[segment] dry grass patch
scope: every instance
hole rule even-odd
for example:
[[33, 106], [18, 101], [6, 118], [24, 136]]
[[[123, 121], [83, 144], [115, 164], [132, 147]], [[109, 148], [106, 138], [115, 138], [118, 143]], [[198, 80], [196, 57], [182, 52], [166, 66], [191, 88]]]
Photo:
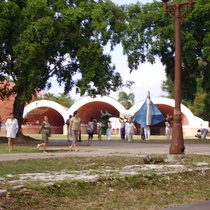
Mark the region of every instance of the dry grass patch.
[[[23, 210], [32, 209], [70, 209], [74, 210], [89, 209], [94, 209], [99, 210], [104, 209], [111, 210], [115, 209], [126, 210], [151, 210], [160, 209], [164, 207], [172, 206], [205, 200], [210, 198], [210, 187], [206, 184], [210, 182], [210, 169], [208, 169], [210, 162], [210, 157], [196, 155], [188, 156], [179, 163], [186, 169], [181, 172], [174, 173], [176, 169], [172, 169], [166, 168], [173, 163], [164, 162], [166, 156], [162, 155], [160, 156], [152, 156], [150, 164], [144, 164], [144, 158], [134, 157], [94, 157], [80, 158], [76, 157], [39, 160], [29, 160], [10, 162], [2, 162], [2, 167], [0, 173], [1, 178], [0, 185], [1, 190], [7, 188], [8, 193], [6, 198], [1, 199], [0, 203], [0, 207], [4, 209], [19, 209]], [[76, 180], [70, 179], [66, 179], [62, 181], [33, 181], [29, 179], [23, 183], [10, 183], [10, 179], [5, 177], [9, 174], [13, 174], [13, 178], [18, 180], [20, 175], [25, 173], [46, 172], [55, 173], [65, 169], [65, 173], [89, 171], [94, 174], [99, 174], [98, 179], [88, 180], [82, 179]], [[119, 174], [126, 168], [130, 170], [136, 167], [139, 173], [133, 175]], [[153, 167], [149, 170], [149, 166], [155, 165], [167, 167], [160, 171], [156, 171]], [[206, 163], [205, 168], [196, 164], [198, 163]], [[147, 170], [138, 170], [148, 166]], [[43, 179], [47, 180], [47, 176]]]

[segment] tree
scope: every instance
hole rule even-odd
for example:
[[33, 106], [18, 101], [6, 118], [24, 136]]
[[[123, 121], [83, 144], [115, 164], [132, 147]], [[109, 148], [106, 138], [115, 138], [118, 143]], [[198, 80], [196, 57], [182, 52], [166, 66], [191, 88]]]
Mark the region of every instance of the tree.
[[[70, 95], [66, 94], [61, 94], [61, 93], [57, 96], [51, 93], [48, 93], [44, 95], [44, 97], [44, 99], [53, 101], [58, 103], [64, 106], [69, 108], [70, 107], [73, 105], [74, 101], [71, 97]], [[42, 100], [43, 98], [39, 97], [38, 96], [37, 100]]]
[[[104, 54], [103, 47], [109, 42], [111, 45], [111, 49], [120, 42], [121, 31], [123, 31], [125, 26], [124, 21], [124, 14], [121, 8], [117, 6], [108, 0], [95, 2], [91, 1], [75, 0], [71, 1], [39, 0], [21, 0], [17, 1], [9, 0], [5, 1], [1, 0], [0, 5], [0, 80], [4, 85], [1, 86], [1, 98], [5, 98], [12, 94], [15, 94], [15, 100], [13, 108], [20, 125], [22, 118], [25, 103], [30, 101], [32, 97], [36, 92], [51, 86], [49, 79], [55, 75], [59, 84], [64, 84], [64, 94], [68, 93], [74, 87], [76, 87], [76, 91], [82, 95], [87, 94], [93, 96], [97, 94], [105, 95], [117, 90], [122, 85], [122, 79], [119, 73], [115, 71], [115, 67], [111, 62], [111, 58], [109, 54]], [[12, 88], [8, 89], [7, 82], [7, 78], [11, 79], [15, 84]]]
[[[122, 42], [125, 54], [128, 55], [129, 66], [131, 71], [138, 69], [139, 65], [147, 61], [154, 63], [156, 58], [159, 57], [163, 65], [165, 65], [165, 69], [167, 77], [167, 81], [162, 86], [173, 96], [174, 85], [175, 59], [175, 28], [173, 20], [170, 15], [165, 15], [163, 11], [163, 3], [154, 1], [153, 3], [143, 5], [139, 3], [125, 6], [124, 10], [127, 14], [127, 27], [124, 31], [124, 36]], [[209, 69], [210, 67], [210, 22], [209, 18], [210, 12], [210, 5], [208, 0], [197, 0], [193, 6], [193, 11], [186, 10], [182, 22], [181, 34], [182, 36], [182, 87], [181, 91], [182, 99], [187, 105], [192, 104], [196, 97], [198, 85], [198, 78], [202, 76], [202, 80], [200, 86], [205, 94], [210, 91], [210, 85], [209, 81], [210, 73]], [[199, 64], [200, 60], [201, 60], [206, 64], [199, 68]], [[207, 107], [209, 102], [203, 101]]]
[[119, 91], [118, 97], [119, 95], [118, 101], [127, 109], [131, 108], [134, 104], [134, 100], [135, 96], [133, 93], [130, 93], [128, 94], [122, 91], [120, 93]]

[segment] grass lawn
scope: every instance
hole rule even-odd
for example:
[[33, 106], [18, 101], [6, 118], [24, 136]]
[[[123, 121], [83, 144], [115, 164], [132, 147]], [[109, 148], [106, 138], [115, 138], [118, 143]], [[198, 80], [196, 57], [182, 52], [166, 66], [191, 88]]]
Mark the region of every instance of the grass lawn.
[[[19, 209], [23, 210], [32, 209], [52, 210], [54, 209], [79, 210], [83, 209], [94, 210], [111, 210], [115, 209], [124, 210], [156, 210], [166, 207], [202, 201], [210, 199], [210, 164], [210, 156], [202, 155], [189, 155], [178, 163], [170, 163], [165, 161], [167, 155], [159, 155], [157, 156], [152, 156], [152, 162], [146, 164], [144, 158], [136, 157], [120, 157], [116, 156], [110, 157], [71, 157], [44, 159], [37, 159], [0, 162], [1, 166], [0, 175], [0, 189], [5, 189], [8, 191], [7, 196], [0, 199], [0, 208], [5, 209]], [[35, 144], [41, 140], [32, 136], [17, 143], [19, 153], [23, 153], [38, 152], [30, 146]], [[97, 175], [97, 179], [88, 179], [90, 180], [68, 178], [61, 180], [55, 180], [59, 174], [70, 175], [76, 175], [82, 177], [83, 173], [88, 173], [93, 176]], [[42, 179], [34, 180], [29, 178], [24, 181], [21, 177], [25, 174], [38, 174], [42, 176]], [[210, 140], [198, 140], [193, 138], [184, 140], [186, 144], [205, 143], [210, 143]], [[0, 153], [6, 153], [7, 138], [0, 137], [0, 144], [5, 146], [0, 146]], [[66, 140], [66, 137], [62, 135], [53, 135], [50, 139], [61, 140]], [[164, 137], [155, 138], [151, 140], [158, 143], [165, 141]], [[113, 141], [120, 141], [119, 136], [113, 137]], [[161, 171], [154, 168], [155, 165], [158, 168], [162, 167]], [[152, 167], [146, 170], [140, 169], [145, 167]], [[134, 141], [140, 141], [137, 136]], [[86, 139], [86, 134], [81, 139]], [[180, 165], [180, 170], [175, 169]], [[137, 170], [139, 173], [131, 173]]]

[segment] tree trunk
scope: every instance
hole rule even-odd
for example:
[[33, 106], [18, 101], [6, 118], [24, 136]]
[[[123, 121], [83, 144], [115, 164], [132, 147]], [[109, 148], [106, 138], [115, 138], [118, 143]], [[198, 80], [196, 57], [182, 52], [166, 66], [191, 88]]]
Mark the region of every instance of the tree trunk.
[[15, 118], [18, 120], [18, 124], [19, 128], [18, 131], [18, 135], [22, 134], [21, 129], [22, 131], [21, 127], [23, 118], [23, 113], [25, 105], [25, 103], [20, 100], [20, 99], [22, 95], [20, 93], [16, 95], [15, 100], [13, 106], [13, 110]]

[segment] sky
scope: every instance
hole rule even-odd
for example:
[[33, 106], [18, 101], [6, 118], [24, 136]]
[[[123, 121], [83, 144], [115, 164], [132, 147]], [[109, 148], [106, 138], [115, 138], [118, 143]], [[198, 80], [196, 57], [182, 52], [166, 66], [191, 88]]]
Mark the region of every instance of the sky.
[[[118, 94], [121, 90], [127, 93], [134, 93], [135, 97], [135, 103], [140, 101], [146, 99], [149, 90], [151, 98], [153, 98], [167, 95], [167, 93], [161, 90], [161, 84], [166, 78], [164, 67], [161, 63], [159, 59], [156, 59], [156, 61], [153, 65], [149, 63], [140, 64], [138, 70], [134, 70], [131, 74], [128, 65], [127, 60], [127, 56], [123, 55], [122, 47], [120, 45], [115, 48], [115, 50], [110, 53], [112, 57], [112, 62], [116, 67], [116, 71], [120, 73], [123, 79], [123, 81], [130, 80], [135, 82], [130, 89], [126, 88], [121, 89], [116, 92], [111, 92], [110, 96], [118, 100]], [[63, 87], [59, 87], [59, 86], [54, 77], [52, 80], [52, 88], [48, 92], [58, 95], [59, 93], [63, 93]], [[111, 0], [115, 3], [119, 5], [136, 3], [137, 0]], [[69, 93], [72, 99], [77, 100], [81, 97], [75, 94], [75, 89], [74, 89]], [[148, 3], [152, 3], [154, 0], [139, 0], [143, 4]]]

